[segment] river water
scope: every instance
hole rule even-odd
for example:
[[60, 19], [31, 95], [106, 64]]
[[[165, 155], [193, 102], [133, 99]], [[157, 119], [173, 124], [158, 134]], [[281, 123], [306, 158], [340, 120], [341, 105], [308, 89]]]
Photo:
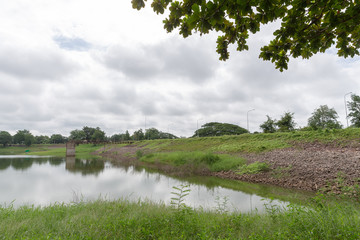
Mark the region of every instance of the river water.
[[[120, 198], [132, 200], [148, 200], [170, 204], [172, 198], [177, 196], [173, 193], [178, 191], [172, 187], [179, 187], [183, 185], [189, 185], [190, 193], [185, 199], [185, 204], [191, 207], [212, 210], [222, 210], [248, 212], [253, 211], [264, 211], [265, 206], [275, 205], [285, 207], [289, 202], [277, 199], [277, 194], [273, 187], [257, 185], [228, 180], [223, 180], [212, 177], [175, 178], [156, 172], [151, 172], [143, 168], [138, 168], [131, 166], [116, 166], [110, 162], [101, 160], [88, 160], [84, 159], [29, 156], [4, 156], [0, 156], [0, 205], [18, 207], [24, 205], [44, 206], [56, 203], [68, 203], [91, 200], [102, 199], [112, 200]], [[299, 193], [290, 192], [284, 195], [297, 197]], [[271, 201], [268, 196], [276, 198]], [[281, 191], [282, 199], [285, 191]]]

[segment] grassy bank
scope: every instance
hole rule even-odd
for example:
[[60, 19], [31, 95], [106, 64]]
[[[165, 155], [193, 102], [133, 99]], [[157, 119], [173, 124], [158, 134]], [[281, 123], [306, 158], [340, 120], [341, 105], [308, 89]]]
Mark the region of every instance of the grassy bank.
[[[29, 147], [22, 146], [0, 147], [0, 155], [26, 155], [24, 154], [43, 156], [47, 156], [66, 157], [66, 149], [64, 144], [54, 145], [55, 144], [38, 145], [36, 144]], [[104, 147], [104, 145], [82, 144], [76, 147], [76, 158], [90, 159], [99, 158], [99, 156], [92, 154], [94, 152]]]
[[0, 208], [0, 239], [357, 239], [360, 235], [360, 216], [359, 206], [343, 204], [327, 206], [322, 199], [318, 199], [313, 207], [306, 209], [302, 207], [290, 206], [286, 211], [275, 207], [268, 208], [266, 214], [253, 213], [229, 213], [223, 212], [221, 207], [215, 212], [201, 211], [178, 205], [168, 206], [141, 201], [136, 203], [123, 200], [113, 201], [98, 201], [85, 203], [81, 202], [73, 205], [58, 204], [43, 208], [25, 207], [17, 209], [9, 208]]
[[259, 152], [270, 151], [275, 149], [279, 149], [296, 146], [300, 144], [317, 142], [325, 144], [331, 144], [338, 147], [351, 145], [353, 141], [358, 141], [360, 138], [360, 128], [350, 128], [346, 129], [342, 129], [311, 131], [278, 132], [277, 133], [245, 134], [233, 136], [210, 137], [185, 139], [163, 140], [159, 140], [143, 141], [136, 144], [150, 150], [162, 152], [171, 151], [201, 151], [227, 153], [249, 152]]

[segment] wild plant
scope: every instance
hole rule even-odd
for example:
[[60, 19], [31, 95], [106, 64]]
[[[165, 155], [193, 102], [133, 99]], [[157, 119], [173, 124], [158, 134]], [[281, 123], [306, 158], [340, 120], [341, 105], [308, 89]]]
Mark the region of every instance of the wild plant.
[[216, 196], [215, 201], [217, 205], [215, 211], [216, 209], [216, 212], [221, 214], [222, 213], [228, 213], [229, 211], [228, 207], [229, 197], [227, 196], [219, 197], [221, 196]]
[[171, 187], [175, 190], [170, 193], [174, 195], [175, 196], [171, 198], [171, 206], [172, 206], [176, 209], [180, 210], [181, 209], [187, 208], [186, 204], [184, 203], [185, 199], [185, 197], [189, 195], [191, 190], [190, 189], [190, 185], [186, 185], [182, 184], [181, 185], [177, 187], [175, 186]]

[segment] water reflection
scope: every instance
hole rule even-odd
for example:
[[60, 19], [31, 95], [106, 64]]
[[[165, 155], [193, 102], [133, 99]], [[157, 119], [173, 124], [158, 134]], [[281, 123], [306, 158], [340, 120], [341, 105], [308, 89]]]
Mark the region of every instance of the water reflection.
[[79, 172], [83, 175], [92, 175], [92, 174], [96, 176], [104, 170], [105, 164], [103, 160], [98, 160], [94, 159], [90, 160], [82, 159], [77, 159], [74, 157], [66, 157], [66, 167], [64, 168], [70, 172], [76, 173]]
[[12, 156], [5, 156], [8, 158], [0, 157], [0, 171], [5, 170], [11, 167], [16, 170], [24, 171], [31, 168], [33, 164], [40, 165], [45, 164], [49, 164], [53, 166], [59, 166], [65, 162], [65, 169], [73, 173], [80, 173], [84, 175], [92, 175], [92, 174], [96, 176], [104, 170], [105, 164], [103, 160], [95, 160], [77, 159], [74, 157], [61, 158], [57, 157], [43, 157], [43, 158], [36, 156], [19, 156], [16, 155]]
[[[14, 201], [14, 207], [26, 204], [45, 205], [57, 202], [70, 202], [81, 196], [86, 200], [93, 200], [103, 196], [110, 199], [126, 198], [130, 200], [147, 199], [157, 202], [161, 201], [169, 204], [173, 195], [173, 186], [178, 186], [182, 184], [189, 184], [191, 191], [185, 202], [188, 206], [215, 209], [219, 204], [227, 199], [229, 210], [250, 211], [256, 209], [260, 211], [264, 210], [264, 203], [269, 203], [269, 200], [262, 200], [269, 195], [273, 196], [272, 187], [266, 187], [258, 185], [209, 177], [176, 178], [167, 176], [161, 173], [134, 166], [115, 166], [108, 161], [96, 160], [88, 160], [72, 158], [37, 158], [33, 156], [6, 158], [0, 156], [0, 204], [8, 204]], [[282, 205], [287, 203], [276, 199], [273, 204]]]

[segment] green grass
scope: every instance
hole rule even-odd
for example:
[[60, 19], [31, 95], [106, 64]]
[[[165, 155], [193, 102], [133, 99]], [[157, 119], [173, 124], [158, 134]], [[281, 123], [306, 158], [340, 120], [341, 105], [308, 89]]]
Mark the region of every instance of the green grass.
[[48, 150], [50, 145], [45, 144], [43, 145], [36, 145], [38, 144], [28, 147], [24, 146], [20, 146], [2, 147], [1, 145], [0, 150], [0, 155], [19, 155], [26, 154], [25, 151], [29, 149], [29, 153], [27, 154], [33, 154], [33, 152], [45, 151]]
[[250, 153], [254, 152], [257, 153], [275, 150], [295, 146], [300, 143], [309, 143], [318, 142], [326, 144], [330, 143], [339, 146], [346, 146], [351, 144], [351, 141], [360, 141], [360, 128], [347, 128], [349, 129], [333, 130], [303, 131], [285, 132], [253, 134], [246, 134], [231, 136], [209, 137], [166, 140], [147, 140], [136, 143], [135, 144], [156, 152], [167, 152], [186, 151], [190, 152], [201, 151], [228, 153], [235, 153], [239, 152]]
[[256, 162], [249, 164], [247, 166], [247, 164], [240, 166], [238, 170], [237, 169], [237, 173], [241, 175], [244, 174], [254, 174], [262, 172], [269, 171], [270, 169], [269, 165], [268, 163], [260, 162]]
[[358, 239], [360, 235], [360, 214], [359, 205], [349, 204], [338, 204], [328, 205], [321, 199], [316, 199], [315, 204], [307, 208], [294, 205], [290, 205], [286, 210], [275, 207], [268, 207], [266, 213], [227, 213], [219, 211], [215, 212], [196, 210], [186, 207], [177, 208], [172, 206], [167, 206], [161, 203], [156, 204], [148, 201], [129, 202], [125, 200], [109, 201], [100, 200], [92, 202], [82, 202], [75, 204], [57, 204], [42, 208], [30, 207], [22, 207], [14, 210], [12, 207], [0, 208], [0, 239]]
[[[33, 145], [29, 147], [23, 147], [15, 146], [9, 147], [3, 148], [5, 147], [0, 147], [0, 155], [22, 155], [26, 154], [44, 156], [50, 156], [65, 157], [66, 153], [66, 148], [61, 145], [56, 145], [50, 144], [52, 145]], [[91, 159], [99, 158], [99, 156], [91, 154], [94, 152], [104, 147], [104, 145], [82, 144], [76, 147], [76, 158]], [[29, 150], [29, 152], [25, 154], [25, 150]], [[121, 146], [123, 145], [118, 145]]]
[[198, 151], [194, 152], [173, 152], [153, 153], [147, 154], [140, 157], [140, 161], [153, 164], [156, 163], [178, 167], [187, 165], [196, 168], [206, 168], [212, 171], [218, 171], [236, 169], [241, 165], [245, 164], [246, 161], [242, 158], [233, 156], [226, 154], [215, 154], [208, 152], [201, 152]]

